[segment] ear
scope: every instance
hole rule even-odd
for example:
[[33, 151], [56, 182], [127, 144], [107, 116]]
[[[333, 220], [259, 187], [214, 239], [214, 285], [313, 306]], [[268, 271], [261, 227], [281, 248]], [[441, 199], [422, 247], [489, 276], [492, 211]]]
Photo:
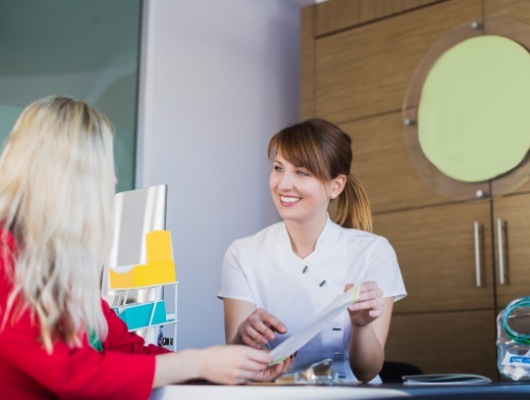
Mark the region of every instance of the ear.
[[331, 199], [333, 199], [339, 196], [344, 189], [345, 186], [347, 181], [347, 177], [343, 174], [339, 175], [330, 181], [330, 195]]

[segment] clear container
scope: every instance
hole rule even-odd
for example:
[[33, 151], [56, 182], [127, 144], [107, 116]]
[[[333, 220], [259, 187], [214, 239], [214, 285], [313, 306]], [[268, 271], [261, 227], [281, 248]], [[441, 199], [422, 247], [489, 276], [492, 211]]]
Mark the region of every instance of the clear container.
[[530, 381], [530, 297], [522, 297], [511, 302], [507, 306], [497, 317], [497, 367], [500, 374], [509, 379], [515, 381]]

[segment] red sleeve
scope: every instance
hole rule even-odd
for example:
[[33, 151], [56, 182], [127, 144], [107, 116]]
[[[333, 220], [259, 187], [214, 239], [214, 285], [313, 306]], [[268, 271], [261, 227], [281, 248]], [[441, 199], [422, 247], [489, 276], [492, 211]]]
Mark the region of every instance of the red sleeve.
[[129, 399], [147, 399], [151, 391], [155, 367], [155, 359], [153, 355], [146, 355], [126, 354], [115, 351], [107, 351], [99, 352], [93, 349], [86, 344], [81, 348], [71, 349], [63, 343], [57, 343], [54, 347], [51, 355], [46, 352], [36, 338], [38, 331], [21, 319], [14, 327], [8, 326], [0, 333], [0, 353], [3, 360], [21, 373], [32, 378], [60, 398], [93, 399], [116, 399], [120, 398]]
[[[41, 393], [44, 397], [50, 397], [84, 399], [147, 399], [151, 392], [155, 369], [155, 354], [168, 351], [154, 346], [144, 347], [142, 338], [127, 331], [126, 326], [105, 303], [102, 307], [109, 324], [109, 336], [103, 344], [104, 350], [99, 352], [90, 347], [85, 339], [82, 347], [72, 349], [62, 342], [56, 343], [51, 354], [46, 352], [39, 340], [39, 324], [26, 312], [17, 320], [8, 319], [0, 334], [0, 387], [9, 386], [12, 392], [18, 391], [27, 394], [22, 398], [29, 398], [31, 394]], [[1, 258], [0, 261], [0, 314], [3, 318], [7, 297], [12, 288]], [[0, 397], [7, 395], [4, 390]]]

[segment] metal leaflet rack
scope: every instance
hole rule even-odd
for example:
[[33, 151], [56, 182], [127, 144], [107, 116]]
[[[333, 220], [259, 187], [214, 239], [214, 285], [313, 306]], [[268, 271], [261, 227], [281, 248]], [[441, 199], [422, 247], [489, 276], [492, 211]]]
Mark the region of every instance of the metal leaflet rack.
[[[137, 298], [137, 295], [130, 296], [130, 292], [141, 290], [147, 292], [147, 297], [153, 300], [141, 304], [146, 305], [154, 304], [149, 313], [148, 323], [145, 326], [129, 328], [129, 331], [135, 331], [143, 337], [147, 343], [151, 343], [166, 347], [174, 351], [177, 350], [177, 297], [178, 281], [158, 285], [142, 287], [136, 287], [117, 290], [116, 289], [111, 307], [116, 310], [124, 309], [128, 307], [135, 307], [137, 304], [128, 302], [131, 298]], [[155, 320], [155, 315], [157, 299], [162, 299], [162, 293], [164, 286], [174, 286], [174, 313], [166, 313], [164, 321]], [[163, 337], [160, 329], [156, 329], [169, 324], [173, 326], [171, 337]]]
[[[118, 314], [125, 312], [121, 317], [126, 320], [130, 331], [134, 331], [144, 338], [147, 343], [158, 344], [162, 342], [176, 351], [177, 345], [177, 281], [172, 251], [170, 231], [165, 231], [167, 195], [167, 184], [117, 193], [115, 199], [114, 238], [102, 281], [102, 296]], [[162, 251], [164, 258], [156, 255], [149, 260], [148, 237], [155, 241], [154, 246], [159, 247], [161, 240], [167, 244], [165, 248], [154, 253]], [[161, 333], [161, 326], [173, 324], [172, 337], [164, 338]], [[172, 298], [173, 313], [165, 314], [164, 298]], [[142, 313], [141, 318], [144, 323], [138, 326], [137, 315]], [[115, 284], [110, 284], [113, 277]]]

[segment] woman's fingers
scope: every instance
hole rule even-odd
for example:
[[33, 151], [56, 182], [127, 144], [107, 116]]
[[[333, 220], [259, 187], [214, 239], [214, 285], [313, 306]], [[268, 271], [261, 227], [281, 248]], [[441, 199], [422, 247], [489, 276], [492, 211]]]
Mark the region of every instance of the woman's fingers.
[[234, 345], [228, 346], [215, 346], [202, 350], [201, 377], [216, 383], [231, 384], [240, 384], [255, 378], [267, 368], [271, 359], [269, 354], [264, 351], [251, 348], [246, 346]]
[[[352, 323], [359, 326], [363, 326], [368, 324], [378, 318], [383, 314], [384, 304], [385, 304], [382, 291], [379, 287], [376, 282], [370, 281], [362, 283], [358, 301], [348, 307]], [[348, 286], [351, 287], [351, 284], [347, 284], [344, 289], [347, 290]]]
[[262, 309], [256, 309], [243, 323], [240, 332], [244, 343], [255, 348], [259, 348], [275, 338], [275, 332], [283, 333], [287, 332], [285, 326], [275, 317]]
[[[356, 303], [350, 306], [350, 310], [357, 310], [375, 308], [383, 304], [384, 304], [383, 293], [378, 286], [376, 282], [369, 281], [362, 283], [359, 298]], [[347, 284], [345, 287], [347, 291], [348, 286], [351, 287], [351, 284]]]

